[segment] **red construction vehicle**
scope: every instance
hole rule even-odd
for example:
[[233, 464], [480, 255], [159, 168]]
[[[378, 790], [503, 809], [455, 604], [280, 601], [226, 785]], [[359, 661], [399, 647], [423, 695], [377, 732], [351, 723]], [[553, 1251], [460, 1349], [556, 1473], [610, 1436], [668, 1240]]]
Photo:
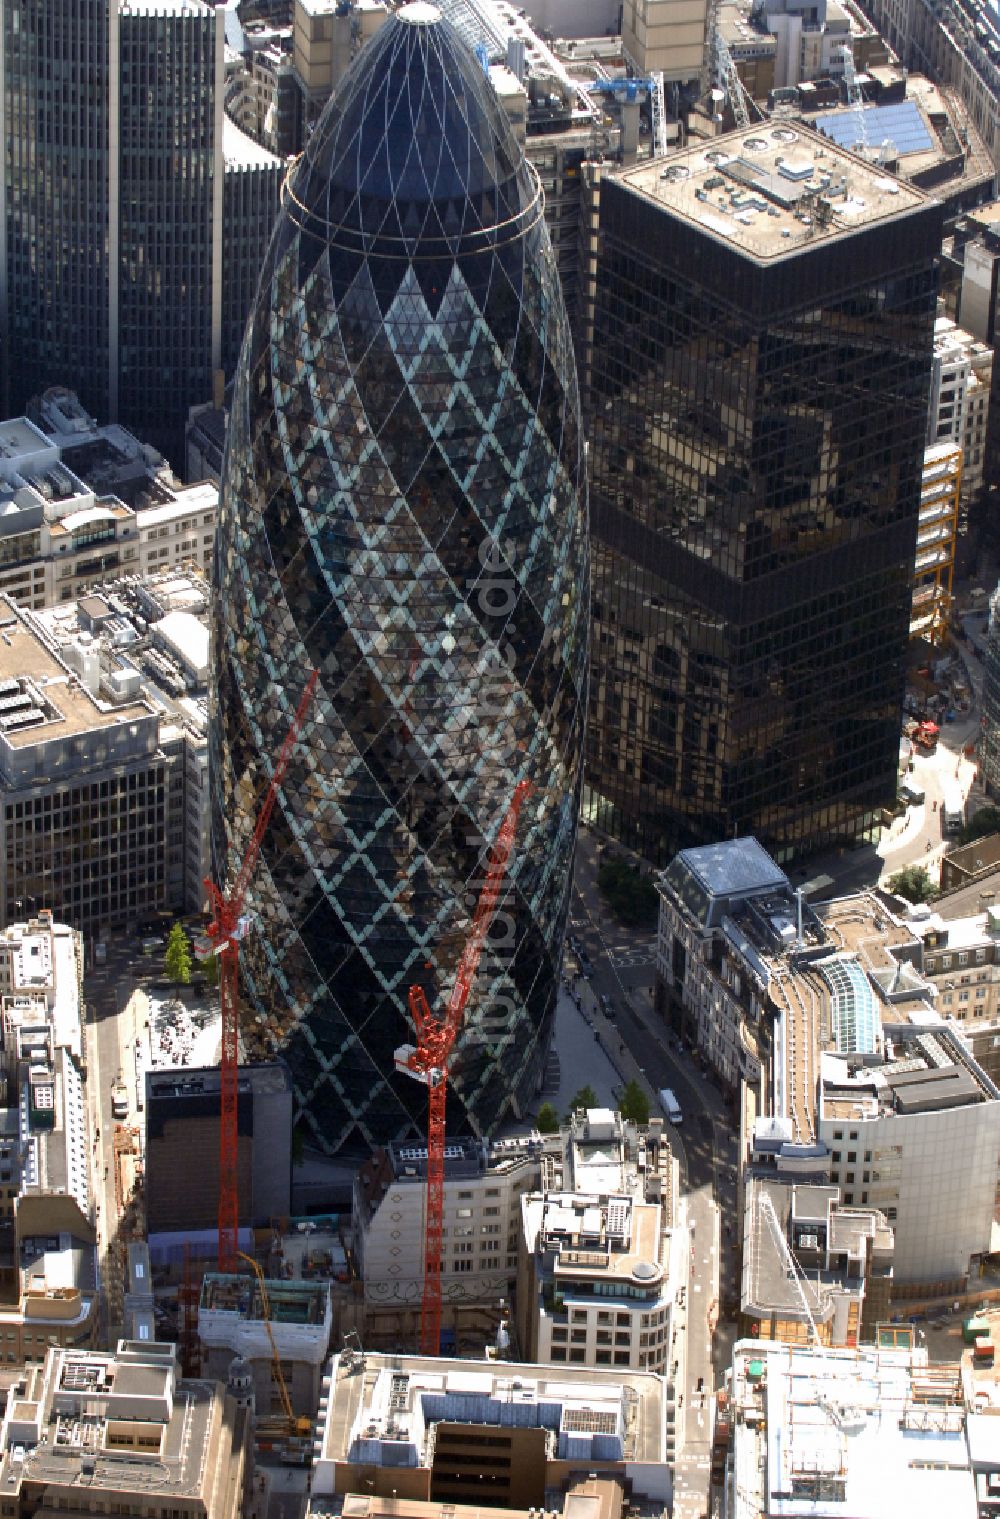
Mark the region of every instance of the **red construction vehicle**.
[[249, 843], [234, 884], [226, 895], [207, 877], [204, 883], [212, 905], [213, 920], [194, 946], [198, 958], [218, 957], [220, 1003], [222, 1021], [219, 1211], [218, 1230], [218, 1259], [220, 1271], [235, 1272], [238, 1252], [238, 1140], [237, 1113], [238, 1063], [238, 965], [239, 943], [248, 931], [252, 920], [244, 914], [246, 896], [253, 879], [263, 839], [318, 679], [318, 671], [312, 670], [282, 746]]
[[936, 751], [940, 730], [938, 725], [932, 721], [926, 720], [918, 724], [912, 738], [914, 746], [924, 754], [931, 754]]
[[420, 1344], [422, 1355], [439, 1355], [442, 1311], [441, 1282], [444, 1190], [444, 1160], [448, 1063], [458, 1035], [487, 934], [495, 913], [513, 845], [521, 806], [531, 787], [530, 781], [519, 782], [491, 853], [490, 863], [444, 1017], [432, 1015], [422, 986], [410, 986], [409, 1003], [418, 1045], [403, 1045], [395, 1051], [396, 1068], [428, 1085], [427, 1185], [425, 1219], [425, 1252]]

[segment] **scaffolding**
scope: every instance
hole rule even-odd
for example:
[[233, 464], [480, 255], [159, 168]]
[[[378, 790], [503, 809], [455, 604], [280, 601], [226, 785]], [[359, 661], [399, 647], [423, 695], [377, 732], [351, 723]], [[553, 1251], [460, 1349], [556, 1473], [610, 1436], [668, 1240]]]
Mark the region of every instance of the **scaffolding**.
[[946, 442], [925, 450], [922, 474], [909, 634], [911, 640], [925, 640], [936, 646], [946, 643], [953, 602], [953, 581], [962, 478], [962, 449], [958, 446]]

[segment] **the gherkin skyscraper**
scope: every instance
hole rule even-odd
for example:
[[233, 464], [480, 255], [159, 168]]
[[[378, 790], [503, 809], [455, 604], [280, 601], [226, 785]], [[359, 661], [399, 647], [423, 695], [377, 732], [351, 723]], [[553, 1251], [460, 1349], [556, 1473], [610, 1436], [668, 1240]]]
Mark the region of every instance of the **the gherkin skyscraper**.
[[448, 995], [491, 845], [519, 779], [532, 782], [501, 904], [451, 1069], [448, 1126], [491, 1132], [536, 1092], [551, 1029], [575, 838], [586, 701], [589, 576], [584, 466], [573, 352], [537, 184], [478, 61], [453, 27], [421, 0], [389, 20], [348, 72], [290, 177], [242, 353], [230, 423], [215, 560], [215, 712], [212, 731], [213, 852], [220, 876], [239, 856], [309, 669], [320, 672], [316, 695], [267, 837], [255, 889], [256, 928], [243, 945], [244, 980], [262, 1037], [290, 1063], [306, 1139], [345, 1155], [425, 1127], [426, 1092], [393, 1069], [393, 1050], [410, 1037], [407, 987], [419, 980], [438, 1007]]

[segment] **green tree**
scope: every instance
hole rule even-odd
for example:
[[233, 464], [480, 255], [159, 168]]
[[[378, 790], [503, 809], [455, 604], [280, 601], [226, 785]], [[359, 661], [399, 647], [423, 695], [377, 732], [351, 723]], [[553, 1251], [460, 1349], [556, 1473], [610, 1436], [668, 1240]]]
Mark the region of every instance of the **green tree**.
[[211, 988], [217, 988], [219, 981], [218, 955], [212, 954], [200, 962], [206, 985]]
[[168, 938], [164, 956], [164, 964], [167, 977], [172, 981], [187, 985], [190, 981], [192, 967], [190, 945], [182, 924], [176, 922], [171, 929]]
[[559, 1129], [559, 1120], [557, 1112], [553, 1105], [546, 1101], [540, 1106], [536, 1121], [536, 1127], [541, 1134], [550, 1134], [557, 1133]]
[[987, 805], [977, 811], [961, 831], [959, 835], [959, 842], [962, 846], [981, 838], [1000, 833], [1000, 807], [993, 805]]
[[916, 865], [908, 865], [889, 878], [887, 882], [888, 889], [895, 894], [913, 903], [930, 902], [937, 894], [937, 890], [925, 867]]
[[631, 927], [655, 927], [658, 913], [658, 895], [652, 879], [620, 857], [612, 854], [604, 857], [598, 869], [598, 886], [615, 916], [624, 924]]
[[624, 1119], [642, 1126], [648, 1124], [650, 1116], [650, 1107], [649, 1100], [644, 1090], [636, 1079], [628, 1081], [620, 1094], [618, 1109]]
[[586, 1084], [574, 1094], [570, 1100], [567, 1118], [571, 1117], [574, 1112], [581, 1108], [595, 1108], [600, 1105], [597, 1095], [590, 1084]]

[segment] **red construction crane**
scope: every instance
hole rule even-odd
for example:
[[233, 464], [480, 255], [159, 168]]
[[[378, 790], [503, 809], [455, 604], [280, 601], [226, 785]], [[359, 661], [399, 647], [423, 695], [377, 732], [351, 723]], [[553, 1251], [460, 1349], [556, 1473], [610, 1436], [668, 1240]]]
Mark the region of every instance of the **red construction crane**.
[[442, 1305], [441, 1284], [444, 1188], [444, 1158], [448, 1062], [461, 1027], [465, 1010], [489, 928], [493, 919], [513, 846], [521, 806], [532, 785], [526, 780], [519, 782], [492, 849], [489, 866], [444, 1017], [432, 1015], [423, 988], [417, 984], [410, 987], [409, 1005], [418, 1045], [403, 1045], [395, 1051], [395, 1067], [428, 1085], [428, 1113], [424, 1280], [421, 1321], [421, 1354], [439, 1355]]
[[219, 1270], [229, 1272], [236, 1271], [238, 1236], [238, 1138], [237, 1109], [238, 1065], [238, 969], [239, 941], [245, 936], [253, 920], [244, 914], [245, 897], [253, 879], [263, 839], [319, 676], [313, 669], [286, 734], [246, 852], [232, 887], [225, 895], [209, 877], [204, 880], [214, 916], [194, 950], [201, 959], [217, 955], [222, 1023], [218, 1254]]

